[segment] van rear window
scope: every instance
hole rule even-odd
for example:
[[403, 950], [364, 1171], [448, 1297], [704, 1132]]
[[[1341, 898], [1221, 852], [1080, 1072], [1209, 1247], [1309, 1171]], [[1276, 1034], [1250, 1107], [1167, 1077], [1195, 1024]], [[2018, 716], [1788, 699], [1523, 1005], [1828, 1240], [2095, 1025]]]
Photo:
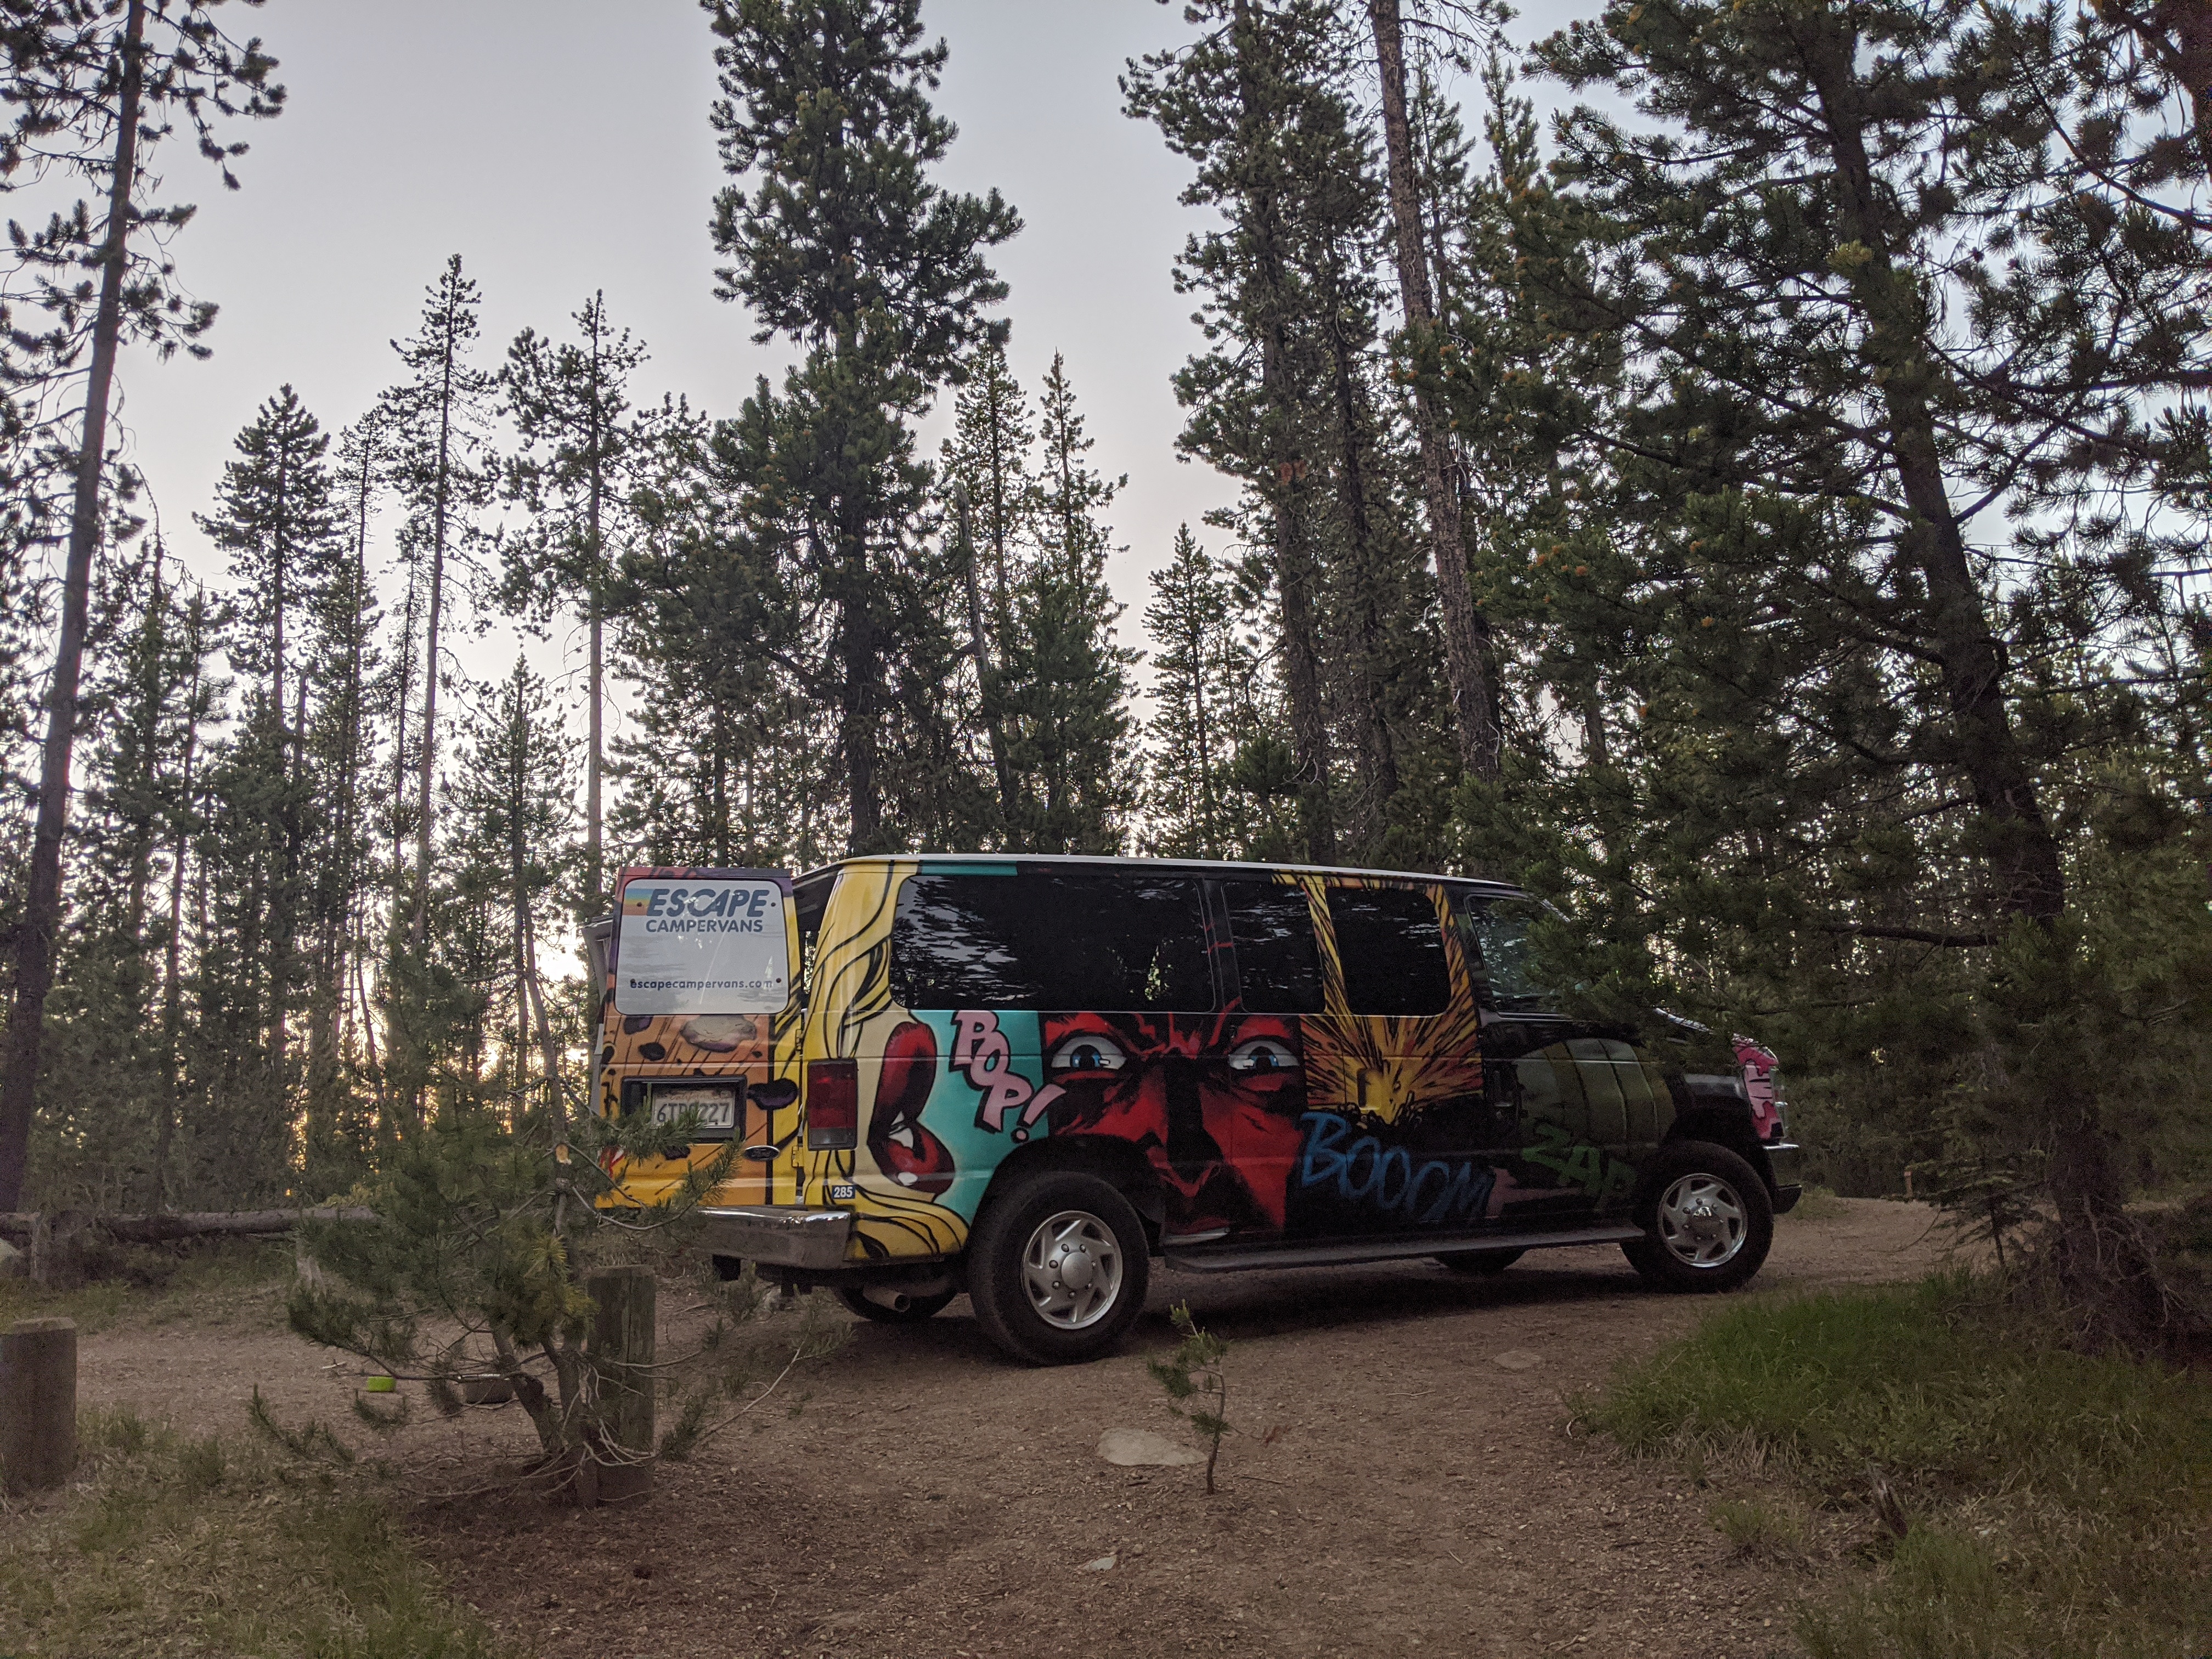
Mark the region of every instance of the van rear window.
[[1328, 899], [1350, 1012], [1359, 1014], [1404, 1017], [1441, 1013], [1448, 1006], [1451, 990], [1437, 907], [1426, 891], [1407, 888], [1352, 888], [1331, 886]]
[[1076, 870], [1006, 876], [919, 872], [908, 878], [900, 890], [890, 936], [893, 998], [908, 1009], [1024, 1008], [1060, 1011], [1209, 1012], [1215, 1002], [1206, 951], [1200, 882], [1193, 878]]

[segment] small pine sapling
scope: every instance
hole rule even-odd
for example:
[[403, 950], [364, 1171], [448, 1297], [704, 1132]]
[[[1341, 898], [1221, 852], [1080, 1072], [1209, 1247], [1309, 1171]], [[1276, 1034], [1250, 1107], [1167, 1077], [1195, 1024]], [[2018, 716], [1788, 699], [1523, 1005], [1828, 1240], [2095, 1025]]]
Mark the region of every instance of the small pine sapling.
[[[312, 1340], [370, 1361], [381, 1373], [422, 1384], [441, 1413], [459, 1413], [468, 1383], [499, 1382], [532, 1420], [544, 1455], [538, 1468], [579, 1501], [592, 1501], [599, 1468], [636, 1462], [641, 1449], [620, 1443], [613, 1418], [617, 1395], [596, 1347], [590, 1272], [613, 1261], [665, 1261], [682, 1243], [701, 1201], [726, 1176], [736, 1146], [686, 1170], [684, 1182], [657, 1205], [610, 1208], [599, 1202], [614, 1187], [607, 1165], [643, 1155], [672, 1136], [688, 1139], [697, 1127], [696, 1112], [669, 1124], [584, 1117], [558, 1146], [509, 1128], [487, 1112], [454, 1109], [404, 1141], [366, 1197], [375, 1220], [303, 1222], [297, 1237], [319, 1272], [295, 1285], [288, 1309], [293, 1329]], [[721, 1425], [682, 1407], [672, 1444], [679, 1453]], [[720, 1337], [719, 1327], [698, 1352], [653, 1366], [657, 1379], [694, 1375]], [[363, 1397], [356, 1412], [372, 1429], [391, 1429], [405, 1421], [404, 1406], [381, 1407]], [[811, 1331], [802, 1333], [788, 1370], [828, 1352]], [[726, 1396], [736, 1383], [711, 1375], [706, 1383]]]
[[1176, 1403], [1170, 1407], [1206, 1437], [1206, 1491], [1209, 1497], [1216, 1492], [1216, 1468], [1223, 1437], [1231, 1428], [1226, 1416], [1226, 1378], [1223, 1363], [1228, 1344], [1197, 1326], [1186, 1302], [1171, 1309], [1171, 1319], [1183, 1340], [1164, 1358], [1148, 1361], [1148, 1369]]

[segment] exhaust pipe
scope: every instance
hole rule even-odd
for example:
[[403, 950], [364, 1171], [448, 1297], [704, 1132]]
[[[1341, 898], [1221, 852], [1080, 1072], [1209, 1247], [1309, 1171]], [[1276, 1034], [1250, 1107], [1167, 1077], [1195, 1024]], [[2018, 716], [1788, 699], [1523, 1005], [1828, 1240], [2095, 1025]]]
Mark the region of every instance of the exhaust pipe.
[[866, 1299], [895, 1313], [903, 1314], [908, 1311], [913, 1304], [911, 1297], [903, 1291], [894, 1288], [880, 1286], [867, 1286], [861, 1292]]

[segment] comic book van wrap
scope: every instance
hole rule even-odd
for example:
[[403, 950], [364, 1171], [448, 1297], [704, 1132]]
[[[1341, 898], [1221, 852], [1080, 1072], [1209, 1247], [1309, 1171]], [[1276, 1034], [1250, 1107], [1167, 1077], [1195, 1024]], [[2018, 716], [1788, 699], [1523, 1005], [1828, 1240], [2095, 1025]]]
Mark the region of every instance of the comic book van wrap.
[[858, 858], [793, 881], [781, 872], [649, 869], [624, 872], [606, 939], [599, 1096], [605, 1113], [645, 1113], [694, 1138], [617, 1170], [620, 1201], [654, 1202], [735, 1139], [742, 1151], [706, 1212], [710, 1244], [728, 1272], [744, 1261], [785, 1283], [829, 1285], [871, 1319], [927, 1318], [965, 1289], [984, 1328], [1012, 1354], [1047, 1362], [1103, 1352], [1140, 1310], [1152, 1256], [1200, 1270], [1431, 1255], [1458, 1271], [1494, 1272], [1535, 1246], [1616, 1241], [1646, 1278], [1675, 1288], [1726, 1289], [1754, 1273], [1798, 1182], [1765, 1052], [1757, 1109], [1735, 1077], [1688, 1077], [1630, 1031], [1571, 1020], [1529, 976], [1526, 933], [1539, 908], [1510, 886], [1393, 873], [1113, 859]]

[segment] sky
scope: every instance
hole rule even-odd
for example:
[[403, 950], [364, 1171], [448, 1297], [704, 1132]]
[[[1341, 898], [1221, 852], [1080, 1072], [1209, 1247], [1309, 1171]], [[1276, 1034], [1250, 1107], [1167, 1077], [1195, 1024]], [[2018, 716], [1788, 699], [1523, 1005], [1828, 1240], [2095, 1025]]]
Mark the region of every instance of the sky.
[[[636, 380], [644, 401], [677, 392], [711, 414], [732, 415], [760, 373], [778, 374], [787, 352], [753, 343], [748, 313], [714, 297], [709, 204], [724, 180], [707, 118], [714, 94], [711, 33], [696, 0], [273, 0], [257, 10], [226, 7], [234, 30], [261, 32], [289, 94], [286, 114], [240, 132], [252, 147], [235, 165], [243, 189], [230, 193], [179, 143], [163, 153], [164, 199], [197, 202], [199, 214], [173, 245], [186, 288], [221, 307], [209, 362], [125, 360], [122, 416], [172, 550], [210, 580], [224, 574], [191, 517], [207, 510], [237, 431], [287, 382], [331, 430], [354, 420], [399, 372], [389, 341], [414, 331], [427, 286], [455, 252], [483, 290], [481, 365], [494, 368], [521, 327], [565, 337], [570, 315], [595, 289], [653, 354]], [[1140, 645], [1146, 572], [1164, 562], [1176, 526], [1231, 499], [1226, 483], [1173, 452], [1182, 422], [1169, 377], [1200, 342], [1170, 273], [1176, 252], [1211, 216], [1176, 202], [1189, 173], [1150, 126], [1124, 118], [1115, 80], [1128, 58], [1184, 38], [1180, 7], [1142, 0], [924, 0], [924, 23], [951, 48], [937, 105], [960, 129], [938, 179], [950, 189], [1002, 191], [1026, 226], [994, 258], [1009, 284], [1012, 367], [1033, 390], [1055, 350], [1064, 354], [1102, 471], [1129, 480], [1109, 515], [1121, 550], [1109, 563], [1127, 642]], [[511, 659], [513, 636], [498, 629], [465, 650], [470, 672], [494, 676]], [[575, 665], [578, 642], [560, 633], [532, 653], [546, 669]], [[929, 451], [947, 422], [949, 402], [927, 430]]]

